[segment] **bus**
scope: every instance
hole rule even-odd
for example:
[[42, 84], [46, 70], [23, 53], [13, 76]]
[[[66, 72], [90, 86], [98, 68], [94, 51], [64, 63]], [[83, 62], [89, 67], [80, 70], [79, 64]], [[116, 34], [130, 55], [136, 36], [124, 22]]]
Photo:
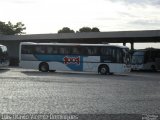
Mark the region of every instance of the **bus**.
[[150, 48], [146, 48], [148, 49], [144, 49], [136, 50], [134, 51], [132, 57], [132, 70], [150, 70], [155, 71], [160, 70], [160, 49]]
[[0, 45], [0, 68], [5, 67], [7, 67], [9, 64], [9, 59], [7, 49], [7, 47], [3, 45]]
[[101, 74], [118, 73], [126, 72], [130, 72], [131, 68], [130, 61], [131, 59], [128, 48], [124, 46], [119, 46], [104, 44], [85, 44], [65, 43], [39, 43], [25, 42], [21, 42], [20, 45], [19, 59], [20, 63], [19, 62], [20, 67], [24, 68], [28, 68], [37, 69], [43, 72], [47, 72], [51, 70], [54, 71], [76, 71], [97, 72]]

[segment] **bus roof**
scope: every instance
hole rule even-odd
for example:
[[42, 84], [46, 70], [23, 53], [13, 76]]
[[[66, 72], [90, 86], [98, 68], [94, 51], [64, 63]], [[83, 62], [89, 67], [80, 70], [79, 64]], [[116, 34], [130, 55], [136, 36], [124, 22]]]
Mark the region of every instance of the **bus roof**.
[[147, 48], [145, 49], [138, 49], [133, 51], [136, 52], [140, 52], [153, 51], [160, 51], [160, 49], [158, 48]]
[[5, 46], [5, 45], [0, 44], [0, 47]]
[[115, 45], [105, 44], [85, 44], [71, 43], [42, 43], [28, 42], [21, 42], [20, 45], [51, 45], [64, 46], [109, 46], [121, 48], [129, 48], [126, 46]]

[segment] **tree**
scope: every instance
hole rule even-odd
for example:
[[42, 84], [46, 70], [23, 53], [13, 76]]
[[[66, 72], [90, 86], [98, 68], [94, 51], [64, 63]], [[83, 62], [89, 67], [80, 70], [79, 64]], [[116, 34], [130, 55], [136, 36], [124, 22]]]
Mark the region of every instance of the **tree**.
[[93, 27], [91, 31], [92, 32], [100, 32], [100, 31], [97, 27]]
[[0, 21], [0, 34], [9, 35], [24, 34], [23, 30], [27, 29], [26, 28], [25, 25], [21, 22], [17, 22], [14, 26], [10, 21], [7, 23]]
[[80, 28], [78, 32], [100, 32], [100, 30], [96, 27], [91, 28], [89, 27], [84, 27]]
[[57, 32], [60, 33], [75, 33], [75, 31], [70, 29], [70, 28], [67, 27], [63, 27], [62, 29]]
[[91, 28], [89, 27], [83, 27], [79, 29], [79, 32], [91, 32]]

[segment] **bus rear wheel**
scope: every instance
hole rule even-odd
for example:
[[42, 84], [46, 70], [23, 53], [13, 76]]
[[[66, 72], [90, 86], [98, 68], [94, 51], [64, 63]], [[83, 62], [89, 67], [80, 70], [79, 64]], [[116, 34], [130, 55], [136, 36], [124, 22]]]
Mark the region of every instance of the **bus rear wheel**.
[[110, 74], [109, 73], [109, 67], [106, 65], [101, 65], [100, 67], [99, 65], [98, 72], [102, 75]]
[[151, 71], [156, 72], [156, 68], [153, 64], [151, 67]]
[[46, 72], [50, 71], [49, 70], [49, 65], [46, 63], [44, 62], [40, 64], [39, 67], [39, 71]]

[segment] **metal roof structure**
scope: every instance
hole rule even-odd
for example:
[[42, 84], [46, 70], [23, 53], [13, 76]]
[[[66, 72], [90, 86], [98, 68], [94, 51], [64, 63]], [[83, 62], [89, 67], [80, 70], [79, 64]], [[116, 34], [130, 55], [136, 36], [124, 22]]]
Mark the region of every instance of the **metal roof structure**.
[[83, 43], [104, 43], [102, 42], [109, 43], [125, 43], [146, 42], [160, 42], [160, 30], [147, 30], [143, 31], [121, 31], [103, 32], [94, 32], [76, 33], [68, 33], [50, 34], [39, 34], [21, 35], [0, 35], [0, 41], [17, 41], [21, 42], [25, 41], [32, 42], [38, 41], [40, 42], [45, 40], [47, 42], [66, 42]]

